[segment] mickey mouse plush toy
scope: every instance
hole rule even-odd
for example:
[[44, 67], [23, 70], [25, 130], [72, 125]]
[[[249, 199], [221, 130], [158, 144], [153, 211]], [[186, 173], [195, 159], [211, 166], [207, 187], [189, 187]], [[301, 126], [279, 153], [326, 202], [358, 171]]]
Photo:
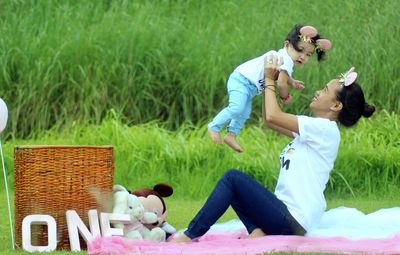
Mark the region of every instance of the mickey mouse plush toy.
[[167, 213], [166, 205], [164, 201], [163, 197], [170, 197], [173, 193], [173, 188], [167, 184], [163, 183], [159, 183], [154, 186], [153, 189], [147, 188], [142, 188], [131, 191], [131, 193], [137, 196], [147, 212], [152, 212], [157, 215], [158, 221], [152, 224], [147, 224], [146, 227], [150, 229], [150, 230], [155, 227], [159, 227], [166, 232], [166, 240], [171, 235], [177, 231], [174, 227], [167, 223], [166, 219]]

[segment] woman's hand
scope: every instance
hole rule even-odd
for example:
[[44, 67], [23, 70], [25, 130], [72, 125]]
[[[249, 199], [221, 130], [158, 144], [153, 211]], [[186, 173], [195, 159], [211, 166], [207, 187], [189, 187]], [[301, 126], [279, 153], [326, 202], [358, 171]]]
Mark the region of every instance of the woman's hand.
[[284, 62], [282, 57], [279, 57], [275, 55], [271, 54], [266, 57], [264, 63], [264, 76], [266, 80], [274, 81], [277, 80], [279, 73], [279, 68], [283, 63]]

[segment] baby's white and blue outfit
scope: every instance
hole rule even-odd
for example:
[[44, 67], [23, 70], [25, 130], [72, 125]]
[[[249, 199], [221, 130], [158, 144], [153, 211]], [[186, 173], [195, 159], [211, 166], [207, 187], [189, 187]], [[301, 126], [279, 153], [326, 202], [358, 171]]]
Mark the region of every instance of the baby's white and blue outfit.
[[285, 70], [291, 78], [293, 70], [294, 63], [288, 54], [286, 49], [282, 48], [277, 52], [273, 50], [269, 51], [262, 55], [239, 65], [230, 76], [227, 83], [227, 89], [229, 97], [229, 101], [228, 106], [218, 113], [208, 125], [209, 128], [215, 131], [219, 132], [222, 127], [230, 120], [227, 130], [236, 134], [239, 135], [241, 129], [243, 128], [244, 124], [250, 115], [252, 107], [252, 100], [254, 96], [261, 93], [264, 89], [264, 60], [268, 55], [273, 54], [283, 58], [284, 62], [281, 66], [279, 70]]

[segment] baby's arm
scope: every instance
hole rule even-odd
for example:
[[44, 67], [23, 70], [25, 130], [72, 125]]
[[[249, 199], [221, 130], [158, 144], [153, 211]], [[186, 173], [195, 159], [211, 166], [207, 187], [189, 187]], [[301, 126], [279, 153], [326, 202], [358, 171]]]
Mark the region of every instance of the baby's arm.
[[291, 100], [291, 96], [289, 93], [289, 84], [290, 86], [292, 82], [292, 78], [288, 75], [286, 71], [283, 70], [279, 72], [278, 81], [278, 87], [279, 95], [283, 102], [285, 103], [289, 103]]
[[288, 103], [292, 100], [292, 96], [289, 94], [288, 90], [289, 86], [293, 86], [295, 89], [300, 90], [304, 89], [304, 85], [303, 81], [295, 80], [288, 75], [286, 71], [282, 70], [279, 74], [278, 81], [278, 88], [280, 97], [284, 103]]

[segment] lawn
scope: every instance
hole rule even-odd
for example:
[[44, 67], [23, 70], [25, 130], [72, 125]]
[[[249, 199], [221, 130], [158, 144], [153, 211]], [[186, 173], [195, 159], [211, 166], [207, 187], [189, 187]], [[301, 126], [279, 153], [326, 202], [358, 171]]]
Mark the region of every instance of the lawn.
[[[400, 54], [398, 26], [400, 1], [394, 0], [377, 1], [373, 0], [357, 1], [327, 0], [292, 0], [287, 5], [278, 0], [260, 1], [237, 0], [233, 1], [143, 1], [107, 0], [101, 1], [1, 1], [0, 46], [0, 95], [13, 111], [9, 113], [12, 124], [7, 132], [7, 136], [24, 137], [43, 129], [58, 128], [84, 122], [100, 123], [111, 109], [123, 115], [128, 123], [145, 123], [159, 119], [170, 128], [177, 128], [183, 123], [200, 123], [214, 115], [226, 102], [226, 79], [236, 66], [246, 60], [260, 55], [268, 50], [281, 48], [288, 32], [297, 22], [315, 26], [321, 34], [332, 41], [333, 45], [324, 62], [317, 63], [315, 56], [305, 67], [295, 68], [294, 77], [305, 82], [306, 89], [301, 92], [294, 91], [294, 101], [285, 107], [292, 112], [305, 112], [315, 90], [351, 66], [355, 66], [359, 73], [358, 80], [365, 90], [368, 100], [382, 109], [399, 112], [400, 104], [397, 96], [400, 92], [398, 70], [399, 64], [395, 57]], [[255, 100], [254, 109], [260, 109], [260, 100]], [[255, 110], [253, 114], [260, 118], [261, 110]]]

